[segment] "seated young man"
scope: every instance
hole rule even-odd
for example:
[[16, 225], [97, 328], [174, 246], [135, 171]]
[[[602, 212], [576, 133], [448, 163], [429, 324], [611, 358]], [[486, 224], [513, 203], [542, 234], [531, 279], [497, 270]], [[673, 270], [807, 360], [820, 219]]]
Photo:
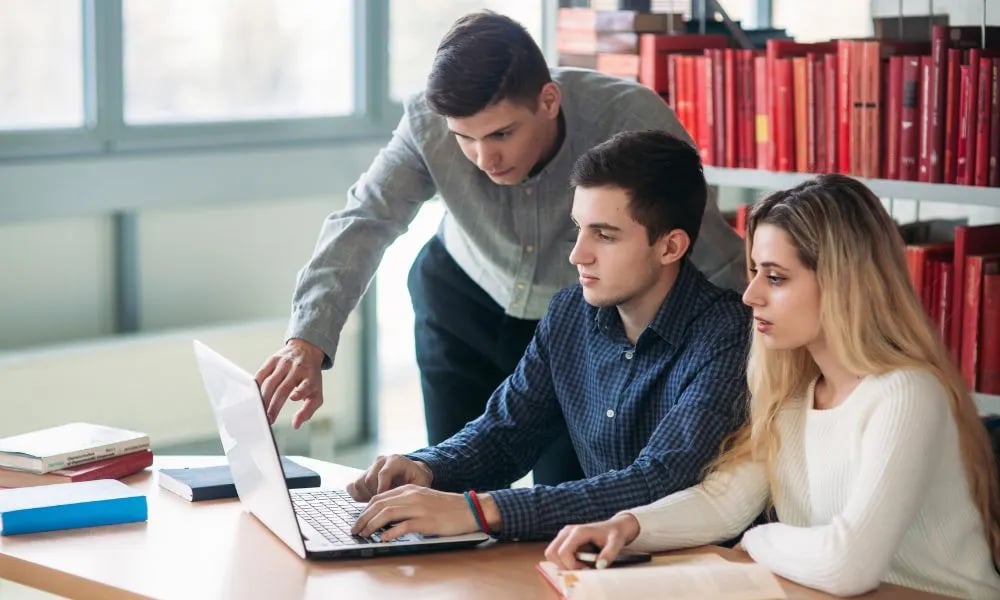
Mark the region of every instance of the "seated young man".
[[[553, 536], [563, 525], [607, 518], [620, 510], [650, 502], [700, 481], [702, 470], [716, 456], [723, 438], [743, 422], [746, 390], [745, 366], [751, 318], [736, 293], [710, 284], [688, 259], [706, 204], [707, 189], [698, 154], [691, 145], [661, 131], [623, 132], [583, 154], [573, 167], [571, 182], [575, 189], [571, 213], [578, 231], [569, 259], [579, 270], [579, 284], [562, 290], [553, 299], [519, 365], [491, 396], [485, 413], [443, 443], [405, 455], [382, 456], [346, 490], [358, 501], [371, 501], [354, 526], [354, 533], [367, 537], [392, 523], [379, 537], [385, 542], [408, 532], [445, 535], [483, 530], [504, 539]], [[527, 473], [560, 424], [566, 427], [586, 478], [553, 486], [505, 489], [512, 482]], [[493, 490], [478, 495], [482, 516], [475, 509], [476, 494], [462, 494], [466, 490]]]

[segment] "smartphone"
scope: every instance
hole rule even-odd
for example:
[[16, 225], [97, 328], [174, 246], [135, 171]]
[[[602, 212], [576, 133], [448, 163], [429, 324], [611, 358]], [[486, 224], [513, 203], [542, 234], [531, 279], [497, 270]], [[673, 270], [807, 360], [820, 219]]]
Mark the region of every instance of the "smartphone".
[[[619, 566], [647, 562], [651, 560], [652, 555], [648, 553], [626, 549], [622, 549], [609, 567]], [[576, 559], [580, 562], [592, 567], [594, 566], [600, 553], [600, 549], [593, 545], [588, 545], [580, 548], [575, 554]]]

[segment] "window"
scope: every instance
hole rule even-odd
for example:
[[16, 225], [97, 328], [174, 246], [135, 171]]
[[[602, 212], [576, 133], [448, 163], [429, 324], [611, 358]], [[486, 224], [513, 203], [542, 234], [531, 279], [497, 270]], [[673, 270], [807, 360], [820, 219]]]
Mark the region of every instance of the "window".
[[455, 20], [465, 14], [483, 9], [489, 9], [508, 16], [521, 23], [541, 47], [543, 2], [539, 0], [453, 0], [449, 2], [434, 0], [390, 0], [389, 34], [389, 85], [391, 99], [401, 101], [406, 97], [423, 89], [438, 43]]
[[84, 124], [82, 38], [82, 8], [78, 0], [0, 0], [0, 105], [0, 130], [27, 129], [79, 128]]
[[164, 3], [145, 0], [123, 0], [124, 119], [127, 124], [242, 120], [276, 118], [342, 116], [355, 112], [354, 49], [354, 13], [352, 0], [202, 0], [198, 2]]

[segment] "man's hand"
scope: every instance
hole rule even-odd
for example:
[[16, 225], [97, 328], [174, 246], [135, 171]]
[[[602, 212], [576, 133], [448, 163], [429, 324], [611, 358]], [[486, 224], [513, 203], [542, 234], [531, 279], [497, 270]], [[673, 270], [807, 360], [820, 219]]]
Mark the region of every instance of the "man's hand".
[[320, 348], [301, 339], [293, 338], [280, 350], [270, 357], [258, 371], [255, 377], [260, 389], [269, 422], [274, 423], [286, 400], [302, 401], [303, 405], [293, 416], [293, 427], [297, 429], [310, 418], [323, 403], [321, 369], [325, 354]]
[[367, 502], [377, 495], [404, 485], [411, 485], [429, 487], [434, 477], [429, 467], [425, 463], [414, 461], [402, 455], [390, 455], [388, 456], [379, 456], [368, 470], [356, 480], [346, 486], [346, 490], [357, 502]]
[[575, 553], [582, 547], [592, 543], [602, 549], [595, 564], [599, 569], [611, 564], [623, 547], [637, 537], [640, 529], [638, 521], [631, 514], [623, 513], [605, 521], [583, 525], [572, 525], [564, 527], [545, 550], [545, 557], [562, 569], [581, 569], [586, 566], [576, 560]]
[[463, 495], [438, 491], [415, 485], [404, 485], [374, 497], [358, 518], [352, 529], [353, 534], [368, 537], [383, 527], [392, 525], [379, 536], [382, 541], [389, 541], [407, 533], [415, 532], [427, 535], [456, 535], [474, 532], [479, 530], [475, 517]]

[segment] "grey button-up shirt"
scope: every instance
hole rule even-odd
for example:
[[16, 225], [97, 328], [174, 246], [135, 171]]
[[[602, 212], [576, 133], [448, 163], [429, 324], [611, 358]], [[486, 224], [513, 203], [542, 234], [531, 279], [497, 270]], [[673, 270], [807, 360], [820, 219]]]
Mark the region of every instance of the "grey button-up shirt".
[[[569, 173], [578, 156], [620, 131], [661, 129], [693, 143], [671, 109], [655, 93], [643, 86], [587, 70], [554, 67], [550, 73], [562, 92], [562, 111], [566, 125], [565, 139], [557, 153], [541, 171], [516, 186], [497, 185], [463, 155], [444, 118], [430, 110], [422, 93], [407, 100], [404, 114], [388, 145], [381, 150], [366, 173], [351, 187], [346, 208], [330, 215], [323, 224], [313, 256], [298, 276], [287, 337], [302, 338], [324, 349], [331, 365], [343, 325], [374, 274], [386, 247], [407, 228], [423, 202], [438, 194], [447, 208], [439, 233], [449, 254], [509, 315], [523, 319], [539, 319], [557, 290], [576, 281], [577, 271], [567, 260], [575, 239], [575, 228], [570, 218], [572, 191], [569, 185]], [[714, 284], [739, 290], [746, 285], [742, 241], [721, 218], [714, 196], [710, 198], [691, 260]]]

